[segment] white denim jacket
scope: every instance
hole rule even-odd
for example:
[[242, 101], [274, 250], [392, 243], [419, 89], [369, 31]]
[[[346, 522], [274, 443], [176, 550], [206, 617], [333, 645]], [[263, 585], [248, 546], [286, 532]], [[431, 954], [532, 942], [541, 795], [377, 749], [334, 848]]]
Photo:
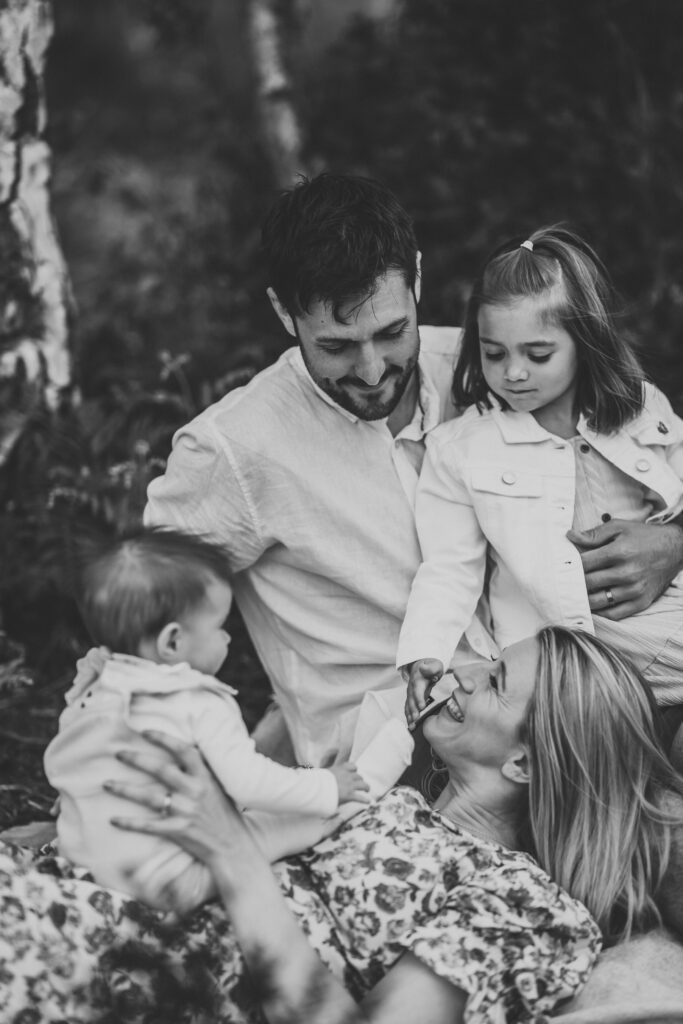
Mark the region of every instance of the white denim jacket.
[[[551, 623], [594, 630], [580, 556], [565, 534], [572, 528], [575, 494], [575, 458], [572, 444], [545, 431], [530, 413], [504, 411], [493, 398], [494, 408], [480, 412], [473, 406], [460, 418], [439, 426], [429, 437], [416, 502], [416, 516], [423, 561], [414, 581], [396, 655], [398, 667], [428, 656], [447, 664], [464, 630], [468, 625], [485, 584], [488, 555], [488, 588], [493, 628], [501, 649]], [[646, 383], [644, 411], [622, 429], [611, 435], [594, 433], [581, 416], [576, 431], [606, 459], [630, 477], [645, 484], [657, 511], [648, 522], [666, 522], [683, 510], [683, 421], [674, 414], [668, 401], [654, 386]]]

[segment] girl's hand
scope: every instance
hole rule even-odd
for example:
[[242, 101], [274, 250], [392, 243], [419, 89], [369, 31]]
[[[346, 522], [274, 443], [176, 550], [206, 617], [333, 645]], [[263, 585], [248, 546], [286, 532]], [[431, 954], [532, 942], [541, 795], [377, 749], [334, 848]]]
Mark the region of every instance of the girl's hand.
[[332, 765], [329, 769], [336, 778], [339, 795], [339, 804], [350, 802], [370, 803], [369, 785], [360, 774], [355, 766], [349, 762]]
[[427, 658], [418, 660], [409, 665], [404, 666], [401, 671], [408, 684], [408, 691], [405, 709], [405, 713], [409, 728], [413, 728], [416, 723], [420, 713], [428, 704], [428, 692], [431, 688], [442, 676], [444, 672], [444, 664], [437, 659]]
[[154, 814], [140, 817], [112, 818], [112, 824], [121, 829], [160, 836], [175, 842], [194, 857], [211, 866], [214, 861], [224, 858], [237, 857], [256, 848], [235, 805], [213, 780], [197, 749], [189, 744], [157, 731], [146, 731], [142, 734], [150, 743], [150, 753], [123, 750], [117, 756], [122, 762], [138, 770], [152, 781], [137, 785], [109, 780], [103, 785], [107, 791], [151, 810]]

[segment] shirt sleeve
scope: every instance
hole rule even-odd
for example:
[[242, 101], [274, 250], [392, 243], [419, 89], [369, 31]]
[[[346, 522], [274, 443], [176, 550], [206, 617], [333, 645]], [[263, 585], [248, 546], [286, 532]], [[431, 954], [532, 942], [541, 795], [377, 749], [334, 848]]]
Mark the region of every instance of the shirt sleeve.
[[194, 741], [222, 788], [242, 807], [325, 817], [333, 815], [338, 807], [338, 787], [334, 776], [328, 769], [303, 769], [286, 767], [257, 752], [254, 742], [248, 733], [237, 704], [233, 698], [202, 693], [200, 708], [193, 713], [193, 733]]
[[144, 521], [146, 526], [167, 526], [201, 535], [224, 547], [233, 571], [237, 572], [254, 563], [269, 545], [258, 520], [256, 505], [250, 494], [238, 453], [227, 438], [219, 438], [205, 425], [194, 423], [180, 430], [175, 436], [165, 473], [151, 482], [148, 489], [148, 501], [144, 513]]
[[405, 943], [406, 948], [436, 974], [468, 994], [464, 1020], [472, 1024], [503, 1024], [507, 1021], [534, 1022], [562, 1001], [575, 995], [585, 984], [600, 949], [599, 930], [586, 909], [548, 880], [535, 882], [531, 877], [519, 888], [496, 892], [494, 879], [490, 887], [477, 881], [454, 887], [439, 913], [415, 929]]
[[478, 522], [468, 490], [448, 451], [453, 442], [450, 438], [446, 444], [431, 443], [428, 437], [425, 459], [418, 486], [416, 502], [416, 522], [423, 560], [413, 582], [397, 650], [397, 668], [422, 658], [438, 658], [446, 667], [473, 617], [484, 586], [487, 542]]

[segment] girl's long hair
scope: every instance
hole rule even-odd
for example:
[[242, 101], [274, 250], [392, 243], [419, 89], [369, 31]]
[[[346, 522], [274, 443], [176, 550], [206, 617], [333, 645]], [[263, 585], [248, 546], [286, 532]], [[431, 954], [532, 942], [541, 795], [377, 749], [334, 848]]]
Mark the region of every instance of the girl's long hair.
[[[615, 297], [606, 269], [591, 247], [578, 236], [560, 224], [541, 228], [529, 236], [533, 251], [521, 246], [522, 238], [512, 239], [500, 247], [489, 257], [474, 283], [467, 308], [461, 349], [453, 380], [453, 396], [457, 406], [477, 405], [481, 409], [491, 407], [488, 386], [483, 374], [479, 341], [478, 314], [483, 305], [506, 305], [525, 298], [547, 299], [543, 314], [547, 321], [565, 329], [576, 344], [578, 363], [577, 399], [579, 411], [584, 414], [590, 427], [598, 433], [611, 433], [621, 428], [641, 411], [643, 404], [643, 372], [633, 352], [615, 327]], [[507, 403], [498, 396], [504, 409]]]
[[540, 654], [536, 685], [524, 730], [530, 756], [529, 825], [535, 855], [554, 880], [589, 908], [609, 944], [662, 924], [655, 898], [668, 864], [673, 820], [661, 802], [667, 790], [683, 793], [683, 782], [664, 755], [657, 738], [656, 709], [649, 690], [632, 665], [607, 645], [590, 634], [552, 626], [539, 632]]

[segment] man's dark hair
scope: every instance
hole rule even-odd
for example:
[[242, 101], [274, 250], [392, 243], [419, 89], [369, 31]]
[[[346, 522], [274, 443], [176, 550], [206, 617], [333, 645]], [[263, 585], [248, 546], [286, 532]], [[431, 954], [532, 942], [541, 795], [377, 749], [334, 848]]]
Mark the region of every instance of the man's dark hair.
[[201, 607], [209, 585], [215, 580], [230, 584], [230, 577], [224, 549], [197, 536], [161, 528], [140, 528], [102, 544], [90, 554], [81, 572], [79, 606], [85, 623], [94, 642], [108, 647], [116, 653], [137, 654], [142, 641], [158, 634], [164, 626]]
[[408, 289], [415, 289], [417, 244], [411, 220], [392, 192], [376, 180], [348, 175], [323, 173], [312, 179], [303, 178], [296, 186], [280, 195], [263, 224], [262, 243], [271, 286], [292, 317], [307, 312], [312, 302], [318, 300], [331, 306], [336, 319], [341, 320], [339, 309], [351, 300], [363, 300], [373, 294], [380, 279], [391, 269], [401, 271]]

